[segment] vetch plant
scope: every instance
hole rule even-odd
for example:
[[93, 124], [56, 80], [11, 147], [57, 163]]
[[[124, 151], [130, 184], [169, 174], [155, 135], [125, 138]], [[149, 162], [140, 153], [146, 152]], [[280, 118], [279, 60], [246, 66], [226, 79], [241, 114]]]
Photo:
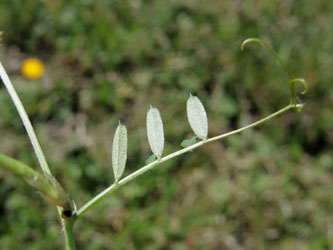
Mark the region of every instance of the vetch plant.
[[126, 127], [119, 122], [119, 124], [116, 130], [113, 142], [112, 153], [112, 163], [115, 181], [117, 184], [124, 171], [126, 163], [127, 155], [127, 131]]
[[147, 114], [146, 124], [147, 128], [147, 134], [150, 147], [154, 155], [157, 159], [160, 159], [162, 155], [164, 147], [164, 135], [163, 124], [160, 113], [159, 112], [157, 108], [152, 108], [154, 107], [150, 106], [150, 109]]
[[30, 140], [42, 170], [42, 174], [23, 163], [10, 157], [0, 153], [0, 166], [21, 177], [37, 190], [56, 207], [58, 212], [64, 234], [66, 250], [71, 250], [75, 249], [73, 229], [75, 222], [102, 200], [119, 188], [146, 172], [156, 167], [164, 162], [209, 143], [241, 132], [261, 124], [281, 114], [293, 109], [300, 112], [305, 104], [300, 103], [295, 88], [295, 83], [303, 84], [304, 90], [300, 93], [304, 95], [307, 91], [307, 82], [302, 78], [293, 78], [287, 67], [273, 49], [265, 42], [257, 38], [248, 38], [241, 45], [242, 51], [248, 43], [255, 42], [260, 44], [267, 48], [271, 53], [280, 63], [288, 75], [290, 79], [288, 84], [291, 92], [290, 103], [281, 109], [253, 123], [246, 126], [230, 132], [212, 137], [208, 138], [208, 121], [206, 112], [204, 106], [198, 97], [190, 95], [187, 101], [187, 115], [189, 123], [195, 135], [193, 138], [182, 141], [180, 145], [184, 148], [163, 157], [164, 141], [164, 135], [162, 118], [158, 109], [151, 106], [147, 114], [146, 123], [148, 141], [153, 154], [147, 161], [145, 166], [123, 178], [122, 177], [126, 165], [127, 153], [127, 144], [128, 140], [126, 127], [119, 122], [113, 139], [112, 156], [112, 164], [114, 176], [114, 183], [86, 203], [80, 208], [76, 208], [75, 203], [65, 190], [53, 176], [51, 172], [27, 114], [5, 70], [0, 61], [0, 76], [21, 118]]
[[187, 116], [191, 127], [193, 131], [199, 139], [206, 140], [208, 135], [208, 122], [206, 112], [204, 107], [199, 98], [190, 94], [190, 96], [188, 100], [187, 101]]

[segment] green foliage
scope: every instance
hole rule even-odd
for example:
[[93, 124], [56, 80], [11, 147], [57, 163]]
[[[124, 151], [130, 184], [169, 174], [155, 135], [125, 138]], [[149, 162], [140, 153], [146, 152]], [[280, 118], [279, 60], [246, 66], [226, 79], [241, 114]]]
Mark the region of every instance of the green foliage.
[[145, 162], [146, 165], [151, 163], [155, 161], [156, 159], [157, 161], [157, 157], [153, 154], [149, 156]]
[[191, 127], [196, 136], [203, 140], [206, 140], [208, 135], [208, 121], [206, 112], [204, 107], [199, 98], [190, 94], [190, 96], [188, 100], [187, 101], [187, 117]]
[[127, 157], [127, 148], [128, 142], [127, 135], [127, 131], [126, 127], [119, 122], [119, 124], [116, 130], [113, 141], [112, 150], [112, 164], [115, 182], [117, 183], [123, 174], [123, 173], [125, 169]]
[[63, 189], [55, 179], [51, 176], [47, 176], [46, 172], [44, 175], [43, 175], [23, 163], [9, 157], [0, 153], [0, 166], [17, 175], [21, 177], [28, 183], [35, 188], [47, 199], [53, 203], [58, 206], [63, 207], [69, 206], [69, 201], [68, 196]]
[[190, 146], [193, 145], [199, 141], [199, 138], [196, 136], [195, 136], [190, 139], [186, 139], [181, 142], [181, 146], [185, 148]]
[[[262, 37], [274, 47], [295, 76], [304, 76], [310, 84], [311, 94], [306, 97], [307, 104], [299, 117], [293, 114], [281, 117], [260, 128], [202, 148], [199, 153], [172, 160], [161, 167], [125, 187], [98, 205], [81, 223], [77, 241], [79, 249], [234, 249], [233, 243], [248, 249], [331, 249], [333, 242], [329, 234], [332, 221], [332, 130], [333, 118], [331, 97], [333, 93], [331, 72], [333, 47], [332, 18], [333, 7], [331, 1], [284, 1], [280, 3], [272, 1], [194, 1], [68, 1], [2, 0], [0, 4], [0, 29], [4, 31], [1, 51], [14, 82], [35, 127], [52, 169], [60, 183], [83, 203], [110, 184], [112, 132], [120, 119], [127, 125], [130, 135], [126, 173], [132, 172], [142, 165], [150, 153], [144, 130], [146, 108], [151, 102], [162, 109], [166, 142], [164, 148], [166, 154], [175, 151], [181, 140], [193, 135], [186, 121], [185, 103], [189, 92], [197, 94], [209, 111], [210, 134], [217, 134], [237, 128], [276, 110], [288, 101], [288, 81], [278, 64], [265, 51], [255, 48], [239, 53], [239, 46], [244, 37]], [[54, 209], [43, 203], [36, 192], [18, 179], [0, 170], [2, 215], [0, 226], [0, 246], [5, 249], [41, 249], [46, 245], [51, 249], [60, 249], [62, 241], [54, 216]], [[25, 132], [6, 92], [0, 88], [0, 150], [30, 165], [38, 165]], [[41, 57], [47, 65], [47, 75], [41, 81], [29, 82], [16, 75], [18, 59], [32, 55]]]
[[162, 155], [164, 147], [164, 135], [163, 124], [161, 116], [157, 108], [153, 108], [151, 105], [150, 109], [147, 114], [146, 123], [148, 141], [151, 149], [154, 155], [159, 159]]

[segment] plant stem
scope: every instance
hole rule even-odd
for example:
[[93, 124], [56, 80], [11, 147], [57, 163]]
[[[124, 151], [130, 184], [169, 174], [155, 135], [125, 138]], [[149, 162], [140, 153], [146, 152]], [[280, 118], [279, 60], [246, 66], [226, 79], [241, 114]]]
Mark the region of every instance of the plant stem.
[[254, 127], [271, 119], [274, 117], [279, 115], [289, 110], [294, 108], [298, 108], [303, 106], [303, 104], [298, 104], [296, 105], [290, 104], [285, 107], [274, 113], [260, 120], [239, 129], [220, 135], [211, 138], [204, 141], [202, 141], [180, 150], [163, 157], [162, 158], [144, 166], [126, 177], [122, 179], [117, 183], [113, 184], [104, 190], [93, 198], [84, 205], [77, 211], [76, 216], [79, 217], [81, 216], [94, 206], [100, 201], [104, 199], [105, 197], [113, 192], [130, 181], [136, 178], [142, 174], [152, 169], [158, 165], [166, 161], [193, 150], [203, 145], [226, 137], [232, 135], [239, 133], [248, 129]]
[[[48, 175], [53, 176], [51, 172], [40, 145], [29, 118], [19, 97], [10, 79], [0, 60], [0, 76], [17, 110], [25, 128], [38, 160], [41, 168], [43, 172], [47, 173]], [[63, 230], [65, 235], [66, 247], [67, 250], [75, 250], [73, 235], [73, 224], [69, 224], [63, 220], [62, 215], [62, 208], [58, 206], [57, 207], [58, 214], [61, 221]]]
[[269, 44], [264, 41], [258, 38], [249, 38], [245, 40], [244, 40], [241, 45], [241, 50], [243, 50], [246, 44], [252, 42], [256, 42], [262, 45], [268, 49], [273, 56], [277, 59], [284, 70], [287, 74], [290, 79], [294, 78], [292, 76], [292, 75], [289, 70], [287, 66], [280, 57], [270, 46]]
[[4, 68], [0, 61], [0, 76], [13, 102], [20, 116], [28, 135], [39, 162], [41, 167], [43, 171], [50, 175], [52, 175], [44, 155], [37, 138], [31, 123], [22, 103], [9, 78]]
[[64, 235], [65, 241], [66, 250], [75, 250], [75, 246], [74, 235], [73, 231], [74, 227], [75, 219], [71, 219], [68, 221], [64, 221], [66, 220], [62, 219], [62, 227], [64, 231]]
[[290, 104], [285, 107], [272, 114], [253, 123], [241, 128], [224, 134], [217, 136], [211, 138], [206, 141], [209, 142], [210, 142], [218, 140], [228, 136], [236, 134], [244, 131], [250, 128], [254, 127], [271, 119], [293, 108], [303, 106], [303, 104], [293, 105], [294, 104]]

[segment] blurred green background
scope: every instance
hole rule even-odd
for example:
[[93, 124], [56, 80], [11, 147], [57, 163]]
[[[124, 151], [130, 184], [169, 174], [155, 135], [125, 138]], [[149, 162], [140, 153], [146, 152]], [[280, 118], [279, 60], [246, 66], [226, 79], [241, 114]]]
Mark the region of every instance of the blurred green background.
[[[182, 140], [193, 136], [187, 121], [185, 104], [190, 92], [198, 95], [206, 107], [209, 119], [210, 137], [238, 128], [267, 115], [287, 105], [289, 101], [288, 79], [275, 59], [263, 48], [256, 44], [249, 45], [244, 53], [239, 50], [240, 43], [247, 37], [259, 37], [271, 44], [286, 63], [295, 77], [303, 77], [309, 82], [310, 92], [302, 98], [307, 105], [301, 113], [289, 112], [254, 129], [209, 145], [166, 163], [125, 186], [90, 211], [76, 224], [76, 238], [78, 249], [218, 249], [222, 250], [263, 249], [333, 249], [333, 169], [332, 148], [333, 140], [332, 83], [333, 47], [333, 0], [286, 0], [282, 1], [236, 0], [95, 0], [0, 0], [0, 30], [4, 31], [0, 57], [12, 79], [31, 118], [52, 170], [60, 182], [70, 193], [79, 207], [113, 182], [111, 151], [113, 134], [120, 119], [129, 130], [129, 145], [126, 175], [143, 165], [150, 152], [146, 137], [145, 116], [150, 104], [160, 109], [164, 124], [166, 140], [165, 155], [179, 149]], [[63, 249], [63, 241], [55, 209], [25, 182], [0, 168], [0, 249], [5, 250]], [[0, 151], [38, 168], [38, 164], [19, 117], [2, 83], [0, 89]], [[29, 57], [39, 57], [44, 63], [47, 71], [41, 80], [30, 81], [21, 76], [19, 69], [22, 61]]]

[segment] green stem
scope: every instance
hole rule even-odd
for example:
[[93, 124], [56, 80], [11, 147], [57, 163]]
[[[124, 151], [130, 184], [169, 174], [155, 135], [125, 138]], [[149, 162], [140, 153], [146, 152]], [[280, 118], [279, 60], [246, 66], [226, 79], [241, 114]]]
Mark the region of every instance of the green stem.
[[289, 85], [291, 92], [291, 104], [296, 105], [298, 101], [298, 98], [296, 93], [295, 86], [294, 86], [297, 82], [302, 84], [304, 89], [301, 93], [301, 94], [305, 94], [307, 92], [308, 88], [307, 82], [302, 78], [293, 78], [292, 75], [287, 66], [282, 60], [278, 54], [265, 42], [262, 40], [258, 38], [249, 38], [245, 40], [244, 40], [241, 45], [241, 51], [243, 51], [245, 47], [248, 43], [255, 42], [260, 44], [268, 49], [273, 56], [277, 59], [288, 76], [290, 78]]
[[218, 140], [226, 137], [229, 136], [239, 133], [256, 126], [269, 120], [289, 110], [293, 108], [299, 107], [303, 107], [303, 104], [293, 105], [294, 104], [290, 104], [285, 107], [274, 113], [258, 121], [241, 128], [224, 134], [208, 139], [206, 142], [210, 142]]
[[[51, 172], [40, 145], [29, 118], [19, 97], [6, 71], [0, 61], [0, 76], [19, 114], [30, 140], [42, 170], [45, 173], [52, 177], [53, 176]], [[57, 205], [57, 209], [59, 217], [62, 222], [63, 229], [65, 233], [66, 245], [67, 249], [74, 249], [74, 239], [67, 244], [68, 240], [72, 239], [72, 230], [68, 230], [71, 228], [66, 228], [67, 224], [66, 226], [63, 222], [62, 215], [62, 208]]]
[[75, 250], [74, 232], [74, 229], [75, 219], [72, 219], [68, 221], [65, 221], [63, 218], [62, 220], [62, 224], [63, 226], [66, 250]]
[[0, 76], [13, 102], [20, 116], [24, 126], [26, 130], [32, 145], [37, 157], [41, 167], [43, 171], [50, 175], [52, 175], [44, 155], [37, 138], [29, 118], [15, 89], [9, 78], [9, 77], [0, 61]]
[[162, 158], [144, 166], [138, 170], [129, 175], [118, 182], [113, 184], [104, 190], [89, 201], [78, 210], [76, 214], [77, 218], [81, 216], [93, 207], [107, 196], [112, 193], [120, 187], [124, 185], [134, 179], [146, 172], [152, 169], [162, 163], [190, 151], [203, 145], [226, 137], [232, 135], [236, 134], [256, 126], [269, 120], [291, 109], [295, 108], [299, 108], [303, 106], [302, 104], [292, 105], [294, 104], [289, 104], [289, 105], [270, 115], [258, 121], [237, 130], [233, 131], [217, 136], [211, 138], [204, 141], [201, 141], [186, 148], [177, 151], [173, 153], [163, 157]]
[[258, 38], [249, 38], [245, 40], [244, 40], [241, 45], [241, 50], [244, 50], [245, 45], [251, 42], [256, 42], [262, 45], [267, 48], [270, 52], [279, 62], [284, 70], [287, 74], [290, 79], [294, 78], [292, 76], [292, 75], [289, 70], [285, 63], [282, 60], [278, 54], [264, 41]]

